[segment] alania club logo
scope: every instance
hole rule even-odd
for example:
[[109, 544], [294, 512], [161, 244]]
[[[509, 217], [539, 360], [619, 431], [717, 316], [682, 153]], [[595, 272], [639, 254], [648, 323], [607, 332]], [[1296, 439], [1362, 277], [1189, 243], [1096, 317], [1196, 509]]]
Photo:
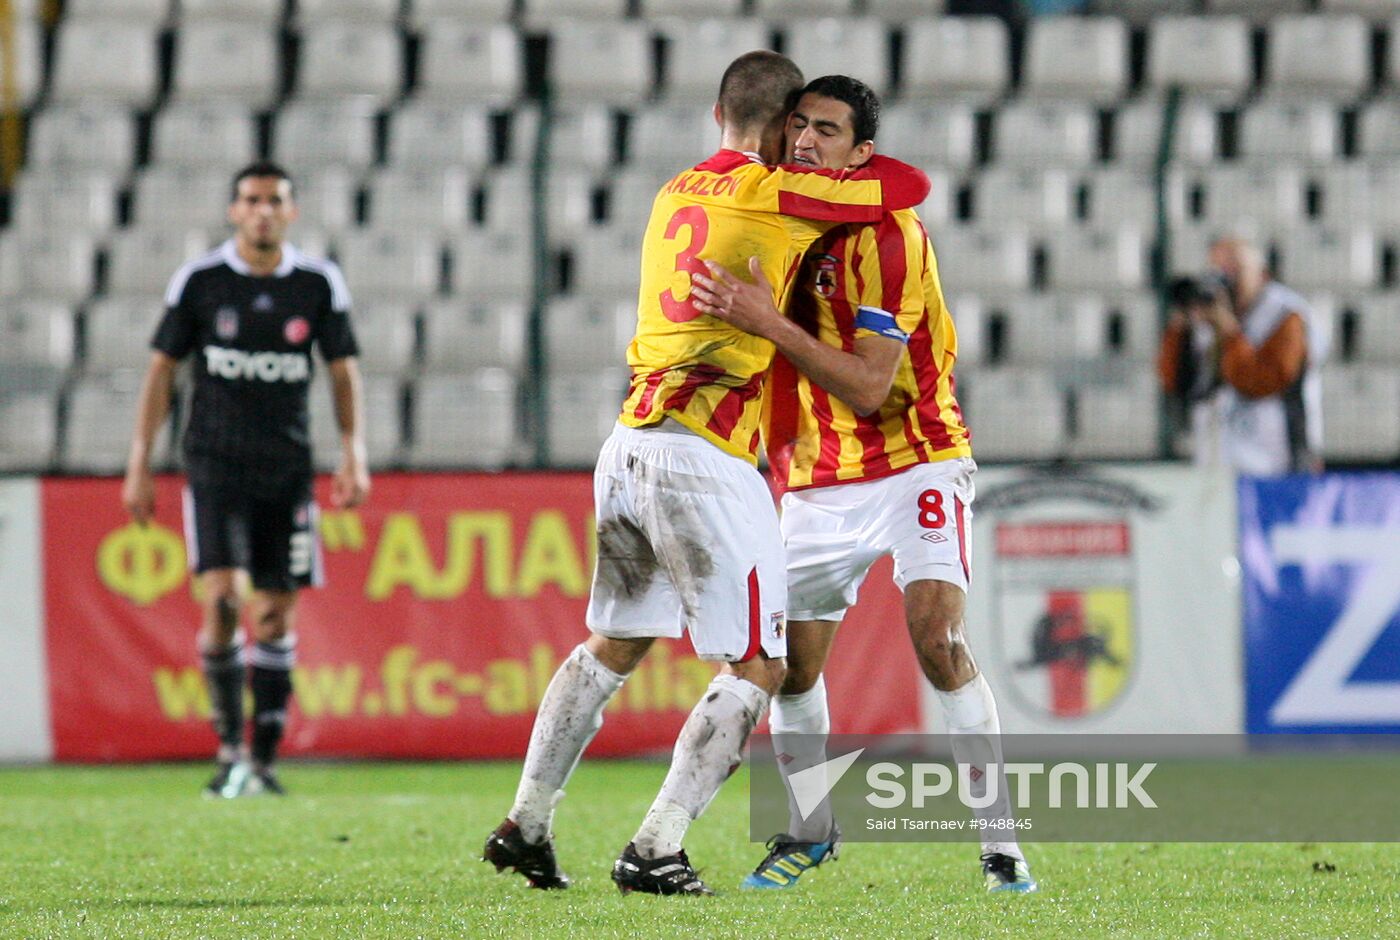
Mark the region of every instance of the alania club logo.
[[815, 270], [814, 289], [818, 295], [829, 298], [835, 294], [837, 287], [837, 273], [840, 262], [838, 258], [829, 254], [819, 254], [815, 260]]

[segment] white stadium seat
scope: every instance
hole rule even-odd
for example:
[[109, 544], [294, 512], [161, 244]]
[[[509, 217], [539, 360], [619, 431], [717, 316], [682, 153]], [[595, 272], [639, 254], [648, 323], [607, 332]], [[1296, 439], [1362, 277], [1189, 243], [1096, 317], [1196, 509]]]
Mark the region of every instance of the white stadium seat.
[[273, 26], [282, 21], [285, 5], [284, 0], [178, 0], [179, 16], [182, 30], [196, 23], [207, 21], [222, 21]]
[[719, 130], [709, 109], [696, 105], [685, 104], [655, 106], [638, 110], [632, 117], [629, 138], [629, 162], [640, 170], [668, 172], [695, 165], [719, 148]]
[[1320, 0], [1320, 10], [1329, 13], [1356, 13], [1374, 21], [1385, 20], [1400, 13], [1400, 0]]
[[1323, 456], [1330, 460], [1392, 460], [1400, 453], [1400, 371], [1393, 367], [1368, 364], [1340, 364], [1325, 367], [1321, 377], [1322, 393]]
[[304, 27], [310, 26], [316, 30], [346, 22], [360, 22], [382, 24], [391, 24], [398, 18], [401, 0], [297, 0], [296, 7], [297, 22]]
[[117, 20], [135, 23], [152, 28], [161, 26], [169, 17], [172, 5], [171, 0], [65, 0], [63, 12], [66, 21], [89, 20]]
[[[984, 364], [990, 355], [986, 307], [982, 296], [973, 293], [949, 292], [945, 290], [945, 303], [955, 323], [958, 342], [957, 361], [959, 368], [964, 366], [973, 367]], [[940, 258], [939, 264], [941, 273], [942, 263]]]
[[1156, 217], [1156, 182], [1150, 173], [1130, 167], [1112, 166], [1094, 170], [1087, 178], [1088, 200], [1088, 220], [1096, 226], [1111, 227], [1126, 223], [1133, 224], [1144, 230], [1151, 228]]
[[1241, 156], [1250, 159], [1281, 157], [1323, 163], [1335, 160], [1340, 152], [1340, 122], [1335, 107], [1327, 102], [1289, 102], [1265, 101], [1253, 105], [1245, 111], [1240, 122], [1239, 149]]
[[1097, 13], [1116, 16], [1135, 26], [1148, 24], [1155, 18], [1167, 15], [1177, 15], [1197, 12], [1201, 5], [1200, 0], [1097, 0], [1092, 6]]
[[1281, 16], [1301, 13], [1313, 6], [1311, 0], [1206, 0], [1205, 7], [1207, 12], [1213, 15], [1223, 15], [1236, 14], [1249, 18], [1252, 23], [1260, 24], [1267, 23]]
[[136, 135], [134, 117], [124, 109], [107, 106], [75, 104], [46, 108], [35, 115], [30, 127], [29, 158], [31, 165], [48, 170], [105, 170], [121, 174], [132, 165], [136, 154]]
[[627, 349], [637, 325], [637, 300], [635, 295], [618, 298], [556, 298], [550, 301], [544, 311], [544, 344], [547, 366], [551, 373], [599, 369], [625, 362]]
[[453, 295], [470, 301], [485, 297], [528, 298], [534, 290], [535, 272], [533, 249], [527, 228], [513, 231], [503, 229], [496, 231], [473, 229], [459, 235], [451, 241], [452, 272], [451, 281]]
[[613, 297], [637, 293], [640, 277], [640, 251], [642, 231], [634, 229], [606, 227], [600, 229], [593, 235], [574, 244], [572, 254], [572, 293], [583, 296], [602, 297]]
[[[1113, 154], [1116, 161], [1152, 165], [1157, 159], [1163, 128], [1163, 103], [1156, 100], [1145, 100], [1124, 106], [1115, 113]], [[1176, 115], [1172, 152], [1174, 159], [1198, 163], [1209, 163], [1215, 159], [1219, 148], [1219, 136], [1216, 112], [1202, 103], [1183, 102]]]
[[158, 292], [149, 294], [117, 296], [97, 299], [85, 311], [85, 370], [87, 374], [103, 373], [121, 370], [140, 370], [146, 367], [151, 355], [150, 343], [164, 308], [162, 294]]
[[1070, 222], [1073, 211], [1073, 196], [1069, 174], [1061, 169], [1011, 168], [994, 166], [985, 170], [974, 179], [973, 214], [979, 225], [994, 229], [1009, 225], [1036, 231], [1061, 228]]
[[1147, 62], [1147, 85], [1156, 92], [1176, 85], [1189, 93], [1227, 99], [1237, 98], [1247, 90], [1252, 80], [1253, 72], [1249, 30], [1244, 19], [1235, 16], [1187, 17], [1166, 16], [1154, 20], [1150, 26]]
[[425, 231], [376, 228], [347, 230], [337, 238], [337, 259], [346, 276], [352, 296], [359, 298], [384, 297], [402, 301], [424, 300], [438, 291], [441, 272], [441, 244], [436, 236]]
[[156, 114], [152, 125], [152, 161], [165, 166], [181, 166], [229, 169], [247, 164], [255, 158], [257, 144], [256, 123], [249, 109], [236, 103], [212, 103], [171, 104]]
[[1085, 104], [1056, 104], [1019, 101], [1004, 106], [997, 111], [993, 127], [993, 157], [998, 163], [1057, 164], [1075, 165], [1092, 163], [1096, 157], [1098, 128], [1097, 115]]
[[1260, 227], [1256, 221], [1249, 219], [1237, 219], [1232, 222], [1212, 223], [1183, 223], [1173, 224], [1170, 231], [1167, 258], [1168, 273], [1173, 276], [1182, 275], [1197, 276], [1208, 267], [1208, 248], [1219, 238], [1226, 236], [1247, 238], [1263, 245]]
[[549, 36], [549, 80], [560, 103], [603, 102], [614, 104], [636, 104], [654, 91], [652, 35], [647, 24], [631, 22], [575, 21], [551, 21]]
[[73, 303], [89, 295], [93, 288], [95, 249], [93, 238], [80, 227], [62, 227], [57, 230], [43, 229], [20, 233], [14, 230], [0, 233], [0, 297], [42, 299]]
[[1340, 229], [1311, 225], [1283, 232], [1278, 239], [1280, 258], [1280, 275], [1286, 284], [1305, 292], [1310, 289], [1367, 289], [1376, 286], [1379, 270], [1379, 247], [1373, 233], [1366, 229], [1348, 228]]
[[368, 212], [370, 224], [385, 229], [415, 230], [444, 233], [460, 230], [468, 225], [472, 190], [468, 174], [462, 168], [446, 168], [438, 170], [417, 170], [385, 169], [376, 174], [370, 182]]
[[1323, 97], [1344, 101], [1353, 99], [1365, 91], [1370, 82], [1369, 28], [1362, 16], [1283, 16], [1269, 24], [1267, 64], [1267, 91], [1271, 94], [1298, 96]]
[[280, 90], [280, 70], [277, 34], [269, 24], [262, 22], [201, 20], [183, 25], [176, 36], [173, 65], [172, 96], [178, 101], [228, 100], [249, 108], [261, 108], [271, 103]]
[[551, 462], [560, 466], [591, 467], [595, 462], [602, 445], [616, 424], [621, 405], [627, 396], [629, 375], [625, 366], [614, 365], [610, 368], [580, 372], [559, 372], [551, 375], [546, 390], [546, 403]]
[[1071, 456], [1081, 459], [1149, 459], [1158, 456], [1160, 427], [1159, 391], [1155, 376], [1144, 370], [1112, 383], [1081, 383], [1075, 390], [1077, 423], [1075, 435], [1070, 447]]
[[524, 20], [531, 29], [546, 29], [557, 19], [599, 20], [620, 20], [627, 16], [628, 0], [522, 0]]
[[483, 301], [469, 296], [459, 299], [436, 301], [429, 305], [424, 315], [424, 369], [436, 372], [468, 372], [481, 368], [503, 368], [518, 376], [525, 369], [529, 314], [525, 301]]
[[965, 383], [960, 383], [960, 398], [976, 443], [979, 462], [1013, 459], [1048, 459], [1062, 456], [1066, 447], [1065, 435], [1066, 415], [1065, 396], [1047, 370], [1022, 367], [1003, 367], [994, 369], [979, 369], [967, 376]]
[[[36, 20], [17, 20], [15, 26], [14, 50], [15, 101], [21, 109], [28, 109], [37, 97], [42, 85], [43, 75], [43, 38], [40, 23]], [[0, 48], [0, 69], [9, 69], [5, 50]]]
[[1251, 220], [1263, 225], [1296, 224], [1304, 218], [1305, 181], [1297, 165], [1271, 163], [1267, 164], [1236, 164], [1215, 166], [1202, 176], [1206, 186], [1204, 218], [1217, 224], [1233, 225], [1242, 220]]
[[1056, 288], [1076, 290], [1137, 290], [1147, 285], [1148, 271], [1148, 243], [1139, 227], [1124, 226], [1106, 230], [1071, 228], [1060, 232], [1049, 244], [1049, 282]]
[[1392, 292], [1369, 294], [1362, 297], [1354, 304], [1356, 333], [1354, 347], [1359, 361], [1396, 366], [1400, 365], [1400, 293]]
[[331, 165], [293, 175], [293, 195], [300, 212], [301, 224], [331, 234], [337, 233], [354, 224], [357, 186], [353, 173], [345, 167]]
[[666, 18], [696, 18], [737, 17], [741, 15], [745, 5], [744, 0], [720, 0], [702, 5], [697, 4], [690, 0], [640, 0], [641, 14], [645, 19]]
[[368, 374], [399, 376], [412, 366], [416, 347], [416, 305], [412, 302], [371, 296], [367, 298], [354, 300], [353, 325], [360, 351], [359, 360], [362, 369]]
[[73, 311], [67, 304], [52, 300], [22, 300], [4, 303], [5, 316], [0, 317], [0, 371], [8, 371], [19, 366], [38, 367], [56, 372], [66, 369], [73, 363], [75, 352], [75, 332]]
[[1107, 355], [1102, 301], [1094, 297], [1068, 294], [1038, 295], [1033, 294], [1010, 298], [995, 309], [1005, 310], [1004, 325], [1005, 358], [1010, 362], [1025, 365], [1047, 365], [1094, 360]]
[[1400, 233], [1400, 162], [1368, 163], [1351, 161], [1319, 167], [1316, 171], [1321, 193], [1321, 217], [1333, 226], [1365, 225], [1384, 233]]
[[649, 219], [651, 208], [660, 189], [671, 177], [671, 169], [665, 170], [658, 169], [664, 164], [656, 163], [654, 168], [644, 164], [633, 170], [617, 173], [610, 179], [607, 220], [610, 227], [643, 231]]
[[877, 150], [891, 154], [918, 165], [929, 163], [957, 167], [971, 166], [975, 155], [975, 123], [972, 109], [965, 105], [898, 101], [883, 110], [880, 129], [877, 135]]
[[550, 130], [550, 148], [556, 166], [601, 170], [613, 168], [617, 162], [614, 154], [615, 120], [613, 111], [604, 105], [583, 104], [557, 113], [553, 118]]
[[499, 467], [511, 460], [516, 450], [515, 379], [502, 369], [481, 369], [468, 375], [432, 374], [424, 376], [417, 384], [413, 401], [414, 428], [411, 461], [416, 467], [444, 467], [467, 466], [487, 468]]
[[[403, 401], [402, 383], [397, 377], [384, 375], [367, 375], [364, 380], [363, 393], [365, 443], [371, 471], [382, 469], [398, 463], [402, 447]], [[341, 440], [334, 412], [334, 403], [331, 383], [318, 381], [312, 385], [309, 395], [309, 420], [313, 457], [318, 470], [331, 473], [338, 467], [341, 456]]]
[[1029, 289], [1031, 281], [1031, 247], [1025, 232], [1004, 228], [974, 228], [954, 226], [930, 233], [939, 264], [940, 278], [945, 291], [1009, 290], [1014, 291]]
[[372, 100], [357, 98], [333, 102], [296, 101], [281, 109], [276, 119], [273, 137], [275, 155], [280, 162], [289, 167], [315, 167], [327, 164], [334, 164], [358, 168], [366, 167], [374, 161], [376, 104]]
[[915, 20], [907, 25], [904, 36], [902, 85], [904, 96], [912, 98], [927, 97], [942, 100], [953, 98], [982, 104], [1000, 97], [1010, 82], [1009, 35], [1005, 23], [998, 18], [985, 16], [966, 16]]
[[[85, 377], [77, 382], [68, 397], [66, 436], [63, 448], [63, 467], [70, 471], [109, 474], [120, 473], [125, 466], [131, 433], [129, 416], [136, 413], [141, 373], [137, 369], [103, 376]], [[153, 447], [156, 465], [161, 463], [170, 443], [170, 425], [168, 421], [160, 429]], [[126, 416], [129, 420], [114, 420], [114, 416]]]
[[149, 167], [136, 178], [133, 188], [132, 221], [147, 226], [167, 226], [180, 229], [200, 228], [214, 233], [226, 225], [230, 197], [231, 173], [220, 169], [193, 168], [163, 164]]
[[1393, 100], [1382, 99], [1371, 102], [1360, 111], [1358, 126], [1358, 150], [1360, 154], [1370, 157], [1400, 158], [1400, 109], [1396, 108]]
[[382, 105], [397, 97], [402, 84], [404, 65], [403, 45], [395, 28], [387, 24], [356, 22], [325, 21], [305, 29], [302, 35], [297, 95], [304, 98], [334, 98], [350, 95], [365, 95]]
[[774, 21], [794, 21], [811, 18], [841, 16], [850, 14], [852, 6], [851, 0], [752, 0], [753, 14]]
[[109, 244], [106, 278], [106, 293], [114, 295], [136, 295], [163, 297], [168, 285], [176, 271], [187, 262], [208, 251], [210, 240], [202, 230], [177, 230], [161, 226], [151, 228], [137, 227], [121, 230], [113, 235]]
[[388, 151], [388, 162], [398, 168], [428, 169], [458, 166], [473, 170], [487, 166], [493, 159], [492, 118], [488, 111], [476, 105], [451, 104], [426, 101], [409, 101], [392, 114]]
[[1395, 37], [1400, 36], [1400, 6], [1397, 6], [1395, 17], [1391, 19], [1388, 25], [1388, 36], [1390, 40], [1388, 47], [1388, 53], [1384, 68], [1384, 81], [1392, 87], [1400, 84], [1400, 43], [1395, 42]]
[[721, 76], [725, 68], [738, 56], [757, 49], [771, 48], [770, 28], [757, 19], [707, 19], [696, 21], [669, 19], [657, 22], [658, 31], [666, 39], [666, 57], [665, 96], [670, 101], [695, 102], [708, 108], [716, 100]]
[[1036, 97], [1072, 99], [1078, 101], [1111, 102], [1120, 98], [1127, 87], [1129, 34], [1124, 22], [1114, 17], [1088, 17], [1055, 16], [1033, 18], [1030, 22], [1022, 93]]
[[478, 105], [509, 103], [519, 97], [524, 87], [523, 45], [521, 37], [513, 26], [506, 24], [487, 24], [449, 19], [435, 19], [425, 25], [420, 55], [418, 95], [460, 106], [467, 103]]
[[577, 238], [591, 237], [590, 227], [597, 221], [594, 216], [595, 194], [600, 185], [591, 172], [555, 168], [551, 172], [547, 182], [545, 198], [545, 211], [550, 242], [560, 247], [566, 247]]
[[52, 70], [51, 100], [59, 102], [102, 103], [140, 108], [149, 104], [156, 95], [159, 75], [156, 32], [154, 27], [114, 20], [81, 20], [63, 24], [57, 33]]
[[0, 398], [0, 470], [10, 471], [47, 469], [52, 462], [57, 441], [57, 405], [53, 394], [35, 392]]
[[116, 221], [117, 185], [111, 174], [97, 172], [70, 174], [62, 172], [46, 172], [33, 169], [21, 175], [12, 193], [12, 225], [23, 231], [33, 232], [56, 229], [84, 232], [99, 237], [110, 229]]
[[953, 172], [945, 168], [925, 164], [922, 168], [930, 179], [930, 193], [920, 205], [916, 207], [916, 212], [926, 228], [942, 227], [954, 219], [956, 211], [958, 180]]
[[786, 53], [810, 79], [831, 72], [830, 63], [842, 62], [842, 72], [862, 81], [883, 97], [891, 87], [890, 36], [889, 28], [883, 20], [868, 17], [858, 18], [823, 18], [790, 20], [784, 28]]
[[533, 217], [533, 183], [529, 170], [521, 165], [496, 169], [482, 180], [484, 215], [484, 226], [499, 231], [529, 231]]
[[410, 0], [410, 14], [416, 25], [421, 28], [424, 24], [448, 21], [463, 23], [482, 23], [505, 22], [511, 18], [515, 0]]
[[939, 15], [944, 12], [945, 4], [944, 0], [865, 0], [863, 7], [866, 14], [878, 17], [892, 23], [906, 23], [915, 19]]

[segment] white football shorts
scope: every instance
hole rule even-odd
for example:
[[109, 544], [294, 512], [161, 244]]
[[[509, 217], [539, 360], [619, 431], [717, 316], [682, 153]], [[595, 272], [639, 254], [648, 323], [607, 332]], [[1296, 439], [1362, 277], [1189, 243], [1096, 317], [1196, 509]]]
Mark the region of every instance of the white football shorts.
[[856, 601], [858, 591], [871, 565], [886, 553], [893, 556], [895, 582], [902, 591], [913, 580], [936, 580], [954, 584], [966, 591], [970, 582], [971, 528], [975, 462], [970, 457], [920, 464], [893, 475], [874, 480], [792, 491], [783, 496], [781, 527], [788, 558], [789, 620], [839, 621]]
[[761, 651], [771, 657], [785, 657], [786, 570], [777, 514], [769, 487], [755, 468], [669, 420], [659, 427], [634, 429], [618, 424], [602, 448], [594, 475], [597, 557], [586, 620], [589, 629], [606, 637], [679, 637], [686, 629], [700, 659], [738, 662], [750, 660]]

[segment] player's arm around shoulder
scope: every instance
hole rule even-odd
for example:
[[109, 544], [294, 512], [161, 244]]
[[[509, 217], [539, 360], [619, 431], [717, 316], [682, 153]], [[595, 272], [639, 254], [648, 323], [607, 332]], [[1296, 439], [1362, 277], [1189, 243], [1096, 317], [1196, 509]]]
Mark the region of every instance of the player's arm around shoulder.
[[352, 508], [363, 503], [369, 494], [371, 486], [363, 426], [364, 414], [362, 381], [356, 356], [345, 356], [328, 361], [327, 367], [332, 385], [335, 414], [341, 437], [342, 458], [332, 481], [332, 503], [338, 508]]
[[930, 179], [922, 170], [886, 155], [874, 154], [863, 166], [853, 170], [832, 170], [823, 168], [788, 165], [773, 168], [764, 183], [770, 188], [776, 211], [794, 217], [831, 222], [877, 222], [885, 212], [917, 206], [927, 198], [931, 189]]

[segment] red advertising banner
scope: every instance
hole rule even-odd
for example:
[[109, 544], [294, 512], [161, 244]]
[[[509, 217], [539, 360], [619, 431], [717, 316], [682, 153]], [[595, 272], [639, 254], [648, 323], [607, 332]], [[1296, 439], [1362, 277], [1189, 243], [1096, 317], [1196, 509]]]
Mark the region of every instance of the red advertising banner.
[[[497, 758], [523, 755], [536, 708], [557, 665], [586, 635], [584, 616], [593, 555], [591, 481], [587, 474], [394, 474], [377, 476], [372, 500], [354, 512], [323, 511], [321, 525], [328, 586], [303, 593], [298, 607], [296, 692], [285, 750], [294, 755], [441, 758]], [[180, 512], [182, 479], [166, 476], [157, 481], [157, 518], [143, 529], [130, 523], [121, 507], [117, 479], [58, 479], [42, 483], [48, 665], [55, 760], [94, 761], [204, 757], [214, 750], [208, 701], [194, 648], [199, 616], [187, 570]], [[920, 677], [903, 626], [902, 606], [885, 562], [868, 580], [859, 605], [839, 633], [827, 678], [835, 732], [878, 733], [918, 729]], [[617, 756], [664, 752], [714, 673], [682, 642], [660, 641], [615, 699], [590, 754]], [[330, 504], [324, 479], [316, 491], [323, 506]]]

